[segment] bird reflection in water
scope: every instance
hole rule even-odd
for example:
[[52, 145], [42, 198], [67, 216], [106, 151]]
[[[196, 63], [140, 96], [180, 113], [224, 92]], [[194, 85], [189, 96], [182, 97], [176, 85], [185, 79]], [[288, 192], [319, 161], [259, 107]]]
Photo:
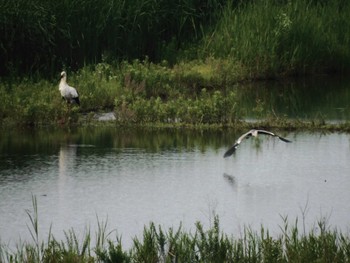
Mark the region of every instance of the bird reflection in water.
[[77, 146], [75, 145], [71, 145], [67, 146], [61, 146], [59, 153], [59, 175], [62, 179], [62, 177], [66, 177], [69, 172], [70, 171], [71, 171], [75, 163], [77, 151]]
[[228, 173], [223, 173], [223, 176], [226, 181], [234, 188], [238, 187], [237, 186], [237, 183], [236, 178], [232, 175], [226, 174]]
[[74, 168], [76, 164], [77, 152], [77, 147], [75, 146], [63, 145], [60, 148], [58, 158], [58, 170], [59, 168], [58, 175], [58, 186], [59, 204], [57, 205], [61, 206], [61, 208], [65, 206], [67, 194], [67, 186], [73, 182], [70, 182], [70, 177], [74, 172]]

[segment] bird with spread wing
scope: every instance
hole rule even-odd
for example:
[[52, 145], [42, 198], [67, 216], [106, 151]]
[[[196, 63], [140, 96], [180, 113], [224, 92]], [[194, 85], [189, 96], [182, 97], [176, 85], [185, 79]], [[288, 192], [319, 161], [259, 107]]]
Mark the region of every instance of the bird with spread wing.
[[225, 158], [231, 156], [236, 150], [242, 141], [251, 137], [252, 136], [257, 137], [259, 133], [260, 134], [269, 135], [274, 137], [278, 137], [281, 140], [287, 143], [291, 143], [291, 141], [278, 135], [274, 133], [269, 131], [256, 129], [252, 129], [238, 138], [234, 144], [226, 151], [223, 157]]

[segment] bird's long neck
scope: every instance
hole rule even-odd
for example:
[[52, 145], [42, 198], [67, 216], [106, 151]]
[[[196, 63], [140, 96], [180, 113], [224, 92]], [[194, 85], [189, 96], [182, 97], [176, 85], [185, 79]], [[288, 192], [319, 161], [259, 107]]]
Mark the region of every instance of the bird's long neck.
[[67, 84], [66, 80], [66, 76], [65, 76], [61, 78], [59, 86], [59, 90], [62, 90]]

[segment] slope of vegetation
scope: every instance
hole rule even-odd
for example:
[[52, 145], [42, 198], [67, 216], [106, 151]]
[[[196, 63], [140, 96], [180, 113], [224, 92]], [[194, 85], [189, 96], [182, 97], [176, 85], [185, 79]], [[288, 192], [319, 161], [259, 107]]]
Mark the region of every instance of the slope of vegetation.
[[[163, 123], [218, 124], [231, 125], [241, 118], [237, 112], [238, 99], [235, 90], [235, 84], [254, 79], [280, 78], [285, 76], [327, 73], [345, 73], [350, 71], [350, 2], [341, 0], [332, 1], [310, 0], [284, 1], [271, 0], [237, 1], [174, 1], [138, 1], [128, 2], [116, 0], [98, 2], [87, 0], [63, 1], [16, 0], [0, 2], [0, 93], [2, 100], [0, 107], [0, 123], [16, 123], [22, 125], [34, 125], [64, 123], [77, 123], [81, 114], [87, 114], [101, 110], [114, 110], [120, 123]], [[57, 90], [57, 76], [62, 69], [68, 70], [68, 82], [77, 88], [81, 97], [82, 107], [67, 107], [61, 100]]]

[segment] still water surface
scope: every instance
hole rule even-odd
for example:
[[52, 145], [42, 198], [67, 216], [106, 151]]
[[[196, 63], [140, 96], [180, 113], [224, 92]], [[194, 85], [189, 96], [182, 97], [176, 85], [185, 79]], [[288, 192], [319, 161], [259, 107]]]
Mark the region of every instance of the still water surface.
[[300, 79], [295, 79], [288, 81], [264, 81], [245, 85], [237, 90], [237, 94], [239, 98], [239, 102], [237, 106], [238, 116], [242, 116], [245, 118], [257, 119], [268, 117], [280, 117], [307, 120], [313, 119], [320, 120], [325, 120], [329, 122], [344, 122], [350, 120], [350, 77], [329, 77], [321, 76], [316, 78]]
[[42, 130], [34, 132], [2, 132], [0, 142], [0, 237], [2, 243], [17, 244], [19, 239], [31, 240], [27, 226], [29, 220], [25, 210], [32, 209], [31, 196], [36, 195], [38, 203], [40, 236], [45, 239], [51, 226], [54, 237], [64, 240], [64, 230], [74, 229], [80, 237], [88, 226], [94, 236], [97, 229], [97, 219], [107, 221], [109, 230], [116, 229], [125, 246], [131, 246], [133, 236], [141, 236], [144, 226], [152, 222], [165, 228], [178, 227], [181, 221], [185, 230], [193, 230], [195, 222], [200, 220], [207, 228], [213, 220], [213, 213], [219, 215], [222, 230], [228, 234], [239, 235], [245, 226], [250, 226], [255, 230], [260, 230], [260, 225], [269, 228], [272, 234], [279, 235], [283, 217], [288, 216], [291, 223], [298, 217], [301, 223], [304, 215], [307, 230], [313, 229], [317, 220], [325, 218], [330, 225], [348, 233], [350, 223], [350, 135], [342, 133], [281, 133], [293, 141], [290, 145], [268, 136], [244, 141], [233, 157], [224, 159], [223, 154], [241, 132], [227, 131], [188, 131], [167, 129], [163, 130], [123, 130], [105, 127], [101, 128], [84, 128], [72, 131], [61, 131]]

